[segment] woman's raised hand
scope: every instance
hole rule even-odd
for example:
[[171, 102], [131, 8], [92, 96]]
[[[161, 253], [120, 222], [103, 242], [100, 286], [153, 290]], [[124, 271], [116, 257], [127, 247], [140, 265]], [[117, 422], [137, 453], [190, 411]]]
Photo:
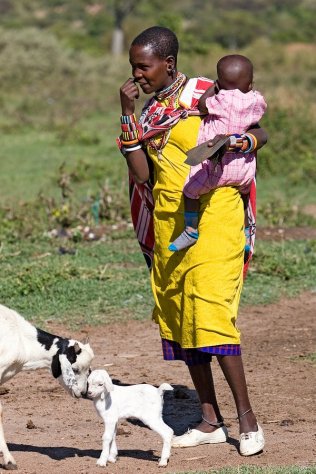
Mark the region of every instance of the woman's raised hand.
[[120, 96], [122, 112], [122, 115], [131, 115], [134, 113], [135, 109], [135, 99], [138, 99], [139, 95], [139, 90], [135, 83], [135, 82], [134, 78], [130, 78], [121, 86], [120, 91]]

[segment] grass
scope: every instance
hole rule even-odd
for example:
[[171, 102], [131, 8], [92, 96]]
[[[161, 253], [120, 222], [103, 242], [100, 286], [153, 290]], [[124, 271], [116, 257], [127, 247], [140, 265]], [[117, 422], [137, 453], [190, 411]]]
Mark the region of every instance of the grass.
[[316, 240], [307, 241], [303, 240], [301, 241], [267, 242], [263, 241], [257, 241], [255, 249], [255, 254], [248, 273], [242, 295], [242, 304], [267, 304], [277, 300], [283, 296], [293, 297], [306, 290], [316, 291]]
[[293, 357], [292, 360], [295, 361], [305, 361], [311, 363], [311, 364], [316, 366], [316, 353], [312, 353], [305, 355], [301, 355], [297, 357]]
[[[126, 206], [128, 201], [126, 164], [117, 149], [115, 140], [118, 130], [117, 118], [120, 112], [118, 106], [114, 106], [106, 115], [90, 117], [83, 120], [77, 128], [70, 129], [61, 143], [58, 131], [25, 128], [9, 134], [3, 134], [0, 155], [0, 170], [1, 174], [0, 203], [14, 205], [20, 202], [33, 202], [40, 193], [47, 198], [59, 199], [60, 191], [57, 184], [59, 177], [59, 169], [64, 164], [65, 172], [74, 175], [71, 188], [76, 199], [82, 201], [87, 200], [90, 196], [98, 194], [102, 185], [108, 183], [119, 192]], [[300, 181], [294, 185], [288, 183], [286, 175], [260, 176], [260, 155], [259, 153], [258, 197], [258, 225], [316, 225], [315, 219], [307, 218], [301, 211], [305, 205], [315, 203], [314, 182], [310, 181], [304, 182]]]
[[[258, 208], [257, 217], [257, 224], [260, 226], [283, 226], [287, 227], [296, 226], [316, 226], [316, 219], [304, 213], [304, 207], [310, 204], [315, 205], [315, 199], [314, 182], [300, 182], [295, 185], [288, 184], [286, 176], [279, 176], [261, 177], [259, 169], [257, 184], [257, 204]], [[259, 163], [260, 161], [260, 153], [259, 155]]]
[[119, 233], [114, 238], [108, 237], [106, 241], [88, 243], [72, 244], [40, 238], [33, 241], [25, 241], [18, 251], [16, 244], [3, 245], [0, 257], [2, 271], [0, 278], [0, 299], [3, 304], [15, 308], [24, 314], [36, 324], [44, 325], [47, 319], [53, 319], [71, 326], [86, 323], [92, 324], [113, 322], [114, 320], [148, 318], [151, 312], [152, 302], [148, 272], [138, 246], [132, 235], [120, 237]]
[[[78, 242], [41, 236], [25, 239], [22, 243], [10, 242], [2, 244], [0, 255], [1, 272], [0, 277], [0, 299], [3, 304], [17, 309], [35, 323], [43, 326], [48, 319], [53, 319], [70, 326], [80, 325], [84, 323], [97, 324], [130, 319], [149, 319], [153, 304], [148, 271], [132, 230], [110, 230], [103, 240], [92, 242]], [[314, 241], [281, 242], [257, 242], [257, 250], [249, 274], [246, 280], [242, 298], [242, 305], [267, 304], [277, 300], [281, 296], [293, 297], [301, 291], [308, 290], [316, 291], [316, 246]]]
[[226, 468], [204, 471], [186, 471], [179, 473], [169, 473], [172, 474], [316, 474], [316, 467], [300, 467], [296, 466], [276, 467], [264, 467], [246, 466], [242, 466], [237, 468]]
[[[110, 113], [106, 121], [97, 117], [83, 123], [74, 141], [70, 135], [64, 143], [60, 143], [57, 132], [25, 129], [16, 133], [2, 136], [2, 144], [0, 152], [1, 172], [0, 201], [14, 203], [34, 200], [40, 192], [44, 192], [46, 196], [56, 197], [60, 191], [56, 185], [59, 167], [65, 162], [66, 169], [71, 171], [80, 167], [89, 166], [90, 170], [86, 177], [82, 176], [76, 187], [77, 198], [83, 199], [88, 194], [96, 191], [99, 184], [109, 179], [114, 185], [121, 186], [121, 181], [126, 175], [126, 166], [116, 147], [115, 140], [115, 121]], [[85, 137], [89, 136], [90, 131], [94, 130], [97, 138], [96, 142], [85, 141], [80, 131], [85, 129]]]
[[[149, 318], [153, 302], [151, 292], [148, 272], [133, 232], [112, 229], [110, 225], [119, 218], [124, 225], [129, 221], [127, 176], [126, 165], [117, 150], [114, 142], [117, 111], [113, 109], [107, 116], [91, 118], [84, 123], [85, 137], [94, 131], [99, 140], [81, 143], [80, 134], [74, 139], [70, 135], [62, 144], [55, 131], [20, 130], [13, 135], [3, 135], [0, 153], [0, 168], [1, 176], [0, 199], [3, 204], [0, 232], [0, 260], [2, 271], [0, 275], [0, 299], [3, 304], [14, 307], [38, 324], [44, 325], [47, 319], [53, 318], [69, 325], [80, 324], [84, 321], [91, 324], [96, 324], [131, 318]], [[294, 296], [305, 290], [316, 291], [316, 242], [311, 240], [287, 242], [257, 242], [255, 255], [245, 285], [242, 297], [242, 304], [267, 304], [277, 300], [281, 295]], [[313, 194], [308, 185], [286, 188], [283, 178], [265, 178], [259, 180], [259, 202], [263, 209], [259, 213], [259, 221], [274, 225], [286, 216], [288, 224], [295, 225], [306, 224], [301, 214], [291, 210], [312, 201]], [[84, 219], [93, 224], [91, 205], [101, 191], [105, 181], [111, 184], [107, 197], [108, 215], [101, 220], [108, 228], [103, 241], [87, 242], [79, 239], [67, 240], [47, 238], [47, 232], [61, 225], [61, 214], [65, 213], [72, 226]], [[69, 181], [69, 197], [61, 198], [60, 177]], [[60, 254], [59, 247], [75, 250], [74, 254]], [[112, 209], [119, 209], [117, 216], [111, 216]], [[65, 163], [62, 173], [59, 167]]]

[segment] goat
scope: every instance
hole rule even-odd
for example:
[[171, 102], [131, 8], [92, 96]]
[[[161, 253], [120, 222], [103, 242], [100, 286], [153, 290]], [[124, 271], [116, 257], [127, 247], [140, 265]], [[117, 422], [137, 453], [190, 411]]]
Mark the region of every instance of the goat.
[[[68, 339], [53, 335], [35, 327], [15, 311], [0, 304], [0, 385], [13, 377], [20, 371], [31, 370], [42, 368], [50, 368], [53, 376], [71, 395], [78, 398], [87, 391], [87, 379], [90, 372], [90, 365], [94, 355], [90, 345], [72, 339]], [[5, 440], [2, 419], [3, 409], [0, 401], [0, 450], [3, 454], [4, 462], [3, 469], [17, 469], [16, 463], [8, 448]]]
[[104, 422], [105, 430], [102, 438], [103, 442], [102, 451], [100, 457], [97, 462], [97, 466], [106, 466], [107, 462], [115, 463], [118, 452], [115, 440], [118, 420], [122, 418], [133, 417], [137, 418], [161, 436], [163, 440], [163, 446], [159, 466], [163, 467], [167, 466], [170, 455], [173, 431], [169, 426], [165, 424], [162, 418], [163, 400], [163, 394], [165, 390], [174, 390], [169, 384], [165, 383], [158, 388], [148, 384], [142, 384], [127, 386], [122, 386], [114, 385], [107, 371], [102, 369], [92, 371], [88, 378], [88, 387], [86, 398], [93, 400], [97, 412]]

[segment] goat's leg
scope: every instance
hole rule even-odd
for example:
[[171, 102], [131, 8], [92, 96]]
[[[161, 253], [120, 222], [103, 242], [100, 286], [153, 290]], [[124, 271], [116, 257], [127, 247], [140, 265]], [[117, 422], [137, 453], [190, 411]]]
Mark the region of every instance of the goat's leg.
[[12, 470], [17, 469], [17, 466], [15, 461], [13, 457], [10, 453], [5, 440], [3, 426], [3, 409], [0, 401], [0, 452], [2, 452], [4, 460], [3, 468], [8, 470]]
[[173, 435], [173, 430], [160, 418], [154, 420], [150, 420], [150, 423], [146, 423], [152, 430], [156, 432], [162, 437], [163, 441], [163, 446], [160, 460], [159, 461], [159, 467], [166, 467], [170, 456], [171, 448], [171, 442]]
[[101, 467], [105, 467], [109, 458], [110, 448], [112, 442], [115, 435], [115, 433], [116, 423], [107, 423], [105, 427], [105, 430], [102, 439], [103, 442], [101, 455], [96, 464]]
[[115, 463], [117, 459], [118, 452], [116, 442], [116, 434], [117, 424], [115, 430], [115, 431], [112, 442], [110, 448], [109, 456], [108, 458], [108, 462]]

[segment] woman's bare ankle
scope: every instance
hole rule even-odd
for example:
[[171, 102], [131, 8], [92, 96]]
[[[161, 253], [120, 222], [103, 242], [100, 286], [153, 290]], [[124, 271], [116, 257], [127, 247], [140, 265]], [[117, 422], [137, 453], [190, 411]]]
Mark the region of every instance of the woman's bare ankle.
[[247, 412], [236, 418], [239, 420], [239, 426], [240, 426], [239, 430], [240, 434], [245, 433], [257, 431], [257, 420], [255, 415], [252, 410], [247, 411]]
[[215, 416], [206, 416], [202, 415], [202, 420], [199, 424], [199, 425], [194, 428], [198, 430], [207, 433], [211, 433], [222, 426], [223, 426], [223, 421], [221, 415], [218, 420]]

